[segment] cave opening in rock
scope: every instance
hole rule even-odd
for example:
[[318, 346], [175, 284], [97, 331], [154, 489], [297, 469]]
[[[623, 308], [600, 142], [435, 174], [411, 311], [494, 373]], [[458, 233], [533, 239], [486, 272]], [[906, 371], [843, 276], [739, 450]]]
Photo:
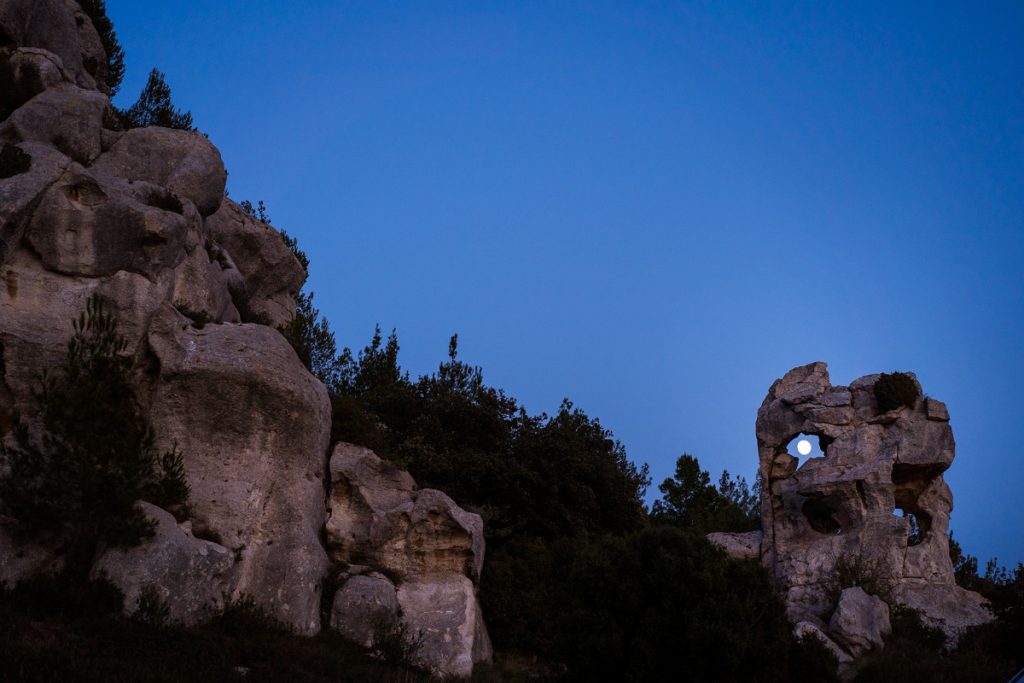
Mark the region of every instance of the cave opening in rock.
[[908, 547], [919, 545], [924, 539], [924, 531], [920, 522], [918, 516], [901, 508], [897, 507], [894, 511], [895, 516], [906, 518], [909, 524], [908, 536], [907, 543]]
[[802, 507], [802, 511], [812, 529], [822, 534], [835, 535], [841, 534], [844, 528], [836, 501], [831, 496], [820, 496], [806, 499]]
[[894, 485], [894, 515], [905, 518], [909, 521], [908, 538], [908, 546], [915, 546], [927, 540], [931, 525], [931, 515], [924, 510], [919, 501], [924, 492], [943, 469], [935, 466], [918, 466], [903, 464], [896, 464], [893, 469], [892, 477]]

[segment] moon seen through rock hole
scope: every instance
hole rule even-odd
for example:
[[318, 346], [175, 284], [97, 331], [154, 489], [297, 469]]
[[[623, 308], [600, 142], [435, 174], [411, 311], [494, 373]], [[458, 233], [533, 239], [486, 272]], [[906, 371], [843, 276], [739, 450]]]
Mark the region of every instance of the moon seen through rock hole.
[[802, 439], [798, 442], [797, 447], [798, 453], [803, 456], [810, 454], [812, 447], [809, 441], [805, 439]]

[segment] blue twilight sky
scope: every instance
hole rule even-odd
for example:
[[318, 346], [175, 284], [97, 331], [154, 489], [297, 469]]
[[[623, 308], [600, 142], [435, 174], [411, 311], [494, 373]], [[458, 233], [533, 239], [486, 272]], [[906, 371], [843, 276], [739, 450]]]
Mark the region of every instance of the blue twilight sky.
[[121, 105], [134, 99], [152, 65], [165, 71], [178, 105], [188, 109], [224, 154], [232, 198], [265, 199], [275, 223], [296, 235], [312, 260], [310, 285], [343, 346], [362, 347], [378, 323], [398, 330], [403, 365], [415, 374], [431, 371], [445, 356], [450, 333], [459, 332], [461, 356], [535, 412], [553, 410], [567, 396], [617, 434], [634, 460], [649, 463], [656, 483], [670, 474], [678, 454], [690, 451], [715, 475], [725, 468], [752, 478], [758, 460], [752, 424], [770, 382], [795, 365], [824, 359], [836, 385], [876, 371], [915, 370], [928, 393], [949, 403], [959, 454], [947, 477], [955, 494], [954, 530], [970, 553], [1024, 562], [1021, 494], [1024, 481], [1024, 43], [1024, 4], [1018, 1], [974, 3], [810, 2], [342, 2], [334, 0], [198, 0], [169, 3], [106, 0], [129, 60]]

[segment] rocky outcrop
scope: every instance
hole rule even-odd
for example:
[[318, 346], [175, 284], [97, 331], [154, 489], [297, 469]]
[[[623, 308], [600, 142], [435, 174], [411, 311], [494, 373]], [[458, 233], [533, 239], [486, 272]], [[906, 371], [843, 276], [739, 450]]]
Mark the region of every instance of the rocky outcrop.
[[[191, 493], [185, 520], [143, 501], [138, 504], [155, 523], [155, 535], [137, 547], [103, 550], [91, 570], [121, 588], [130, 612], [151, 597], [165, 602], [174, 621], [191, 625], [223, 607], [225, 600], [248, 599], [301, 634], [320, 630], [323, 585], [339, 587], [331, 597], [330, 625], [367, 647], [380, 623], [400, 619], [418, 636], [420, 663], [442, 675], [468, 676], [476, 662], [490, 658], [490, 645], [475, 594], [484, 554], [482, 522], [439, 491], [418, 490], [408, 473], [389, 467], [367, 450], [341, 444], [328, 462], [331, 415], [328, 395], [277, 329], [291, 321], [306, 272], [282, 234], [225, 198], [226, 171], [219, 152], [202, 134], [154, 127], [123, 131], [108, 128], [110, 103], [103, 89], [105, 59], [97, 34], [74, 0], [0, 0], [0, 439], [9, 438], [15, 410], [32, 423], [39, 372], [60, 365], [75, 320], [93, 294], [104, 298], [135, 363], [136, 394], [160, 449], [179, 448]], [[11, 584], [61, 565], [55, 548], [19, 533], [14, 521], [0, 517], [0, 581]]]
[[[139, 368], [137, 392], [162, 447], [176, 443], [184, 451], [195, 537], [158, 508], [145, 507], [157, 523], [157, 536], [139, 548], [107, 552], [95, 565], [125, 590], [129, 610], [148, 587], [167, 600], [173, 618], [189, 623], [224, 597], [247, 597], [303, 634], [319, 630], [320, 586], [328, 564], [320, 538], [326, 514], [324, 504], [330, 412], [326, 389], [308, 373], [284, 338], [269, 325], [240, 325], [234, 290], [243, 281], [228, 248], [214, 237], [211, 218], [223, 204], [226, 173], [218, 150], [201, 134], [160, 128], [113, 131], [103, 127], [110, 102], [99, 86], [106, 60], [91, 24], [73, 0], [0, 0], [0, 144], [17, 148], [6, 156], [20, 160], [0, 170], [0, 425], [8, 433], [13, 409], [32, 419], [39, 371], [59, 365], [76, 319], [93, 293], [105, 298]], [[245, 306], [277, 310], [276, 323], [287, 322], [305, 273], [277, 230], [262, 225], [261, 246], [273, 252], [273, 259], [248, 261], [251, 278], [271, 283], [280, 276], [286, 284], [247, 291]], [[45, 553], [22, 543], [1, 560], [6, 578], [16, 581], [46, 561]]]
[[[835, 639], [849, 654], [856, 655], [879, 645], [887, 628], [889, 605], [904, 605], [919, 610], [926, 621], [944, 630], [951, 642], [966, 628], [992, 619], [981, 597], [955, 585], [947, 538], [953, 496], [942, 475], [954, 460], [955, 446], [947, 407], [935, 398], [921, 396], [920, 383], [910, 374], [918, 395], [915, 404], [881, 412], [873, 390], [880, 375], [863, 376], [846, 387], [831, 386], [826, 365], [821, 362], [795, 368], [772, 385], [757, 414], [756, 433], [760, 457], [763, 538], [759, 555], [773, 573], [795, 623], [809, 624]], [[801, 463], [789, 447], [801, 434], [818, 438], [824, 457], [812, 457]], [[749, 538], [720, 533], [716, 542], [727, 547], [744, 547]], [[880, 594], [872, 597], [848, 582], [871, 588]], [[846, 587], [838, 604], [831, 598]]]
[[409, 474], [380, 459], [368, 449], [342, 443], [336, 446], [330, 462], [331, 485], [326, 539], [331, 558], [342, 575], [372, 571], [380, 573], [371, 580], [359, 575], [348, 577], [335, 597], [332, 624], [357, 641], [364, 642], [375, 621], [397, 606], [410, 632], [420, 639], [419, 662], [439, 676], [469, 676], [476, 662], [490, 660], [491, 647], [475, 592], [482, 568], [484, 548], [482, 519], [461, 509], [440, 490], [418, 489]]

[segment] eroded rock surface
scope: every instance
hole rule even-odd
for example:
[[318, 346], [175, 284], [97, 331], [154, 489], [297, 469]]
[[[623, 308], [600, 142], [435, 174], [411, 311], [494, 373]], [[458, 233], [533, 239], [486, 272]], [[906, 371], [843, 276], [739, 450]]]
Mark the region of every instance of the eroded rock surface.
[[[369, 451], [342, 444], [328, 463], [331, 414], [327, 391], [306, 369], [277, 329], [291, 321], [306, 272], [282, 234], [225, 198], [226, 171], [218, 149], [199, 133], [161, 128], [114, 130], [104, 83], [106, 59], [94, 28], [74, 0], [0, 0], [0, 146], [7, 146], [0, 174], [0, 439], [10, 438], [15, 410], [32, 425], [39, 372], [59, 368], [75, 320], [91, 296], [99, 295], [116, 318], [134, 365], [137, 397], [161, 449], [178, 446], [191, 490], [186, 520], [141, 501], [157, 525], [155, 536], [137, 547], [106, 550], [92, 568], [122, 588], [130, 612], [145, 594], [165, 601], [175, 621], [190, 624], [221, 608], [224, 600], [247, 598], [300, 633], [313, 634], [321, 627], [321, 591], [333, 561], [331, 625], [366, 646], [379, 620], [399, 618], [424, 639], [420, 663], [442, 675], [468, 676], [475, 662], [490, 658], [490, 646], [476, 597], [484, 553], [482, 522], [439, 491], [417, 489], [409, 474], [387, 466]], [[59, 568], [59, 549], [19, 536], [10, 520], [0, 517], [0, 581], [15, 583], [35, 573]]]
[[[31, 423], [37, 408], [33, 395], [40, 371], [59, 368], [75, 320], [94, 293], [105, 300], [136, 364], [137, 395], [162, 447], [177, 443], [185, 457], [193, 517], [181, 528], [161, 510], [146, 508], [159, 521], [157, 537], [138, 548], [108, 552], [96, 565], [127, 592], [127, 609], [133, 609], [142, 590], [151, 588], [168, 601], [174, 619], [189, 622], [207, 608], [215, 609], [224, 595], [248, 598], [302, 633], [319, 629], [321, 582], [328, 564], [320, 538], [326, 514], [324, 502], [331, 411], [324, 387], [307, 372], [288, 343], [273, 327], [290, 320], [305, 274], [278, 231], [261, 223], [259, 246], [240, 251], [254, 286], [239, 301], [249, 310], [275, 310], [262, 324], [241, 324], [236, 299], [245, 287], [229, 246], [218, 242], [212, 217], [224, 201], [226, 171], [217, 148], [199, 133], [157, 128], [116, 131], [105, 128], [110, 101], [102, 87], [106, 59], [92, 24], [74, 0], [0, 0], [0, 144], [18, 149], [19, 163], [0, 167], [0, 439], [9, 437], [15, 409]], [[3, 541], [2, 576], [15, 580], [50, 563], [46, 550], [6, 535]], [[266, 249], [273, 257], [256, 259], [253, 250]]]
[[[409, 474], [380, 459], [369, 449], [343, 443], [336, 446], [330, 462], [331, 485], [326, 540], [332, 560], [342, 572], [354, 566], [368, 567], [387, 576], [396, 593], [401, 616], [412, 632], [421, 636], [420, 664], [441, 676], [469, 676], [475, 663], [491, 659], [490, 643], [475, 594], [482, 566], [484, 549], [482, 520], [478, 515], [464, 511], [439, 490], [418, 489]], [[365, 599], [354, 597], [369, 591], [370, 585], [362, 576], [349, 579], [335, 598], [332, 620], [341, 631], [360, 641], [381, 612], [373, 605], [384, 598]], [[389, 591], [380, 580], [372, 586], [374, 597]]]
[[170, 513], [148, 503], [141, 502], [140, 506], [147, 517], [157, 522], [154, 536], [136, 547], [109, 549], [99, 557], [92, 570], [94, 577], [104, 576], [123, 592], [126, 612], [133, 613], [140, 607], [140, 599], [146, 590], [168, 607], [170, 620], [180, 624], [193, 624], [223, 609], [223, 602], [233, 583], [234, 556], [227, 548], [212, 542], [195, 538], [189, 529], [181, 527]]
[[[979, 596], [956, 586], [948, 550], [948, 529], [953, 497], [942, 475], [954, 460], [955, 446], [946, 406], [934, 398], [922, 398], [919, 383], [916, 404], [881, 413], [873, 390], [879, 375], [862, 376], [847, 387], [832, 387], [824, 362], [795, 368], [773, 384], [757, 414], [756, 431], [760, 457], [763, 539], [759, 553], [783, 591], [791, 618], [828, 632], [854, 656], [879, 643], [881, 636], [873, 628], [886, 625], [877, 603], [904, 604], [921, 611], [927, 620], [943, 629], [952, 641], [966, 627], [992, 619]], [[845, 591], [839, 606], [829, 598], [846, 586], [839, 584], [840, 569], [880, 594], [863, 598]], [[789, 446], [800, 435], [817, 436], [824, 455], [801, 461]], [[861, 621], [863, 628], [850, 628], [852, 621]]]

